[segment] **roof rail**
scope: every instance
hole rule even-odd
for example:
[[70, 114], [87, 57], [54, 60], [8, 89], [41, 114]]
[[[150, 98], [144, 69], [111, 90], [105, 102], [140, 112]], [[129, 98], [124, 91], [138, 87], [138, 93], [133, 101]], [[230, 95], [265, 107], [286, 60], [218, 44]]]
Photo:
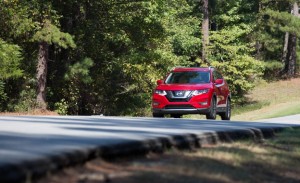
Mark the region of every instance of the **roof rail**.
[[177, 68], [208, 68], [210, 70], [214, 69], [216, 67], [211, 66], [205, 67], [192, 67], [180, 66], [176, 66], [171, 69], [172, 70], [173, 70]]
[[171, 70], [173, 70], [177, 68], [185, 68], [182, 66], [174, 66], [176, 67], [172, 67]]

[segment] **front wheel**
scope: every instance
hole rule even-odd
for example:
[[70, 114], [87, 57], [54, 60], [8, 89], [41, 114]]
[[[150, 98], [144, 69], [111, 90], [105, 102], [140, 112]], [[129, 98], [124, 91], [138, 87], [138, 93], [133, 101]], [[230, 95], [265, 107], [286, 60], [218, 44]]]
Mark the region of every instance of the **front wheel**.
[[164, 116], [164, 114], [156, 113], [152, 113], [153, 117], [156, 118], [163, 118]]
[[181, 118], [183, 116], [179, 114], [172, 114], [171, 117], [176, 118]]
[[206, 119], [208, 119], [215, 120], [216, 118], [216, 99], [213, 97], [212, 97], [210, 106], [209, 113], [206, 114]]
[[230, 99], [227, 99], [226, 111], [221, 113], [220, 114], [222, 120], [230, 120], [231, 114], [231, 104]]

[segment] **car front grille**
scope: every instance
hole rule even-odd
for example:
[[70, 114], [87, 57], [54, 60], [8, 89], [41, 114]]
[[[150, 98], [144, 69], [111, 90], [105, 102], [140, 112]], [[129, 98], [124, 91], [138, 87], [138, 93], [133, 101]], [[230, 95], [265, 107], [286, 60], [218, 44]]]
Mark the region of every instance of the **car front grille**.
[[192, 98], [191, 97], [190, 95], [191, 91], [180, 91], [182, 94], [181, 96], [177, 96], [176, 93], [177, 92], [179, 91], [168, 91], [167, 92], [166, 98], [167, 98], [169, 102], [190, 102], [188, 101]]
[[182, 99], [176, 98], [168, 98], [167, 96], [168, 101], [171, 102], [187, 102], [191, 99], [189, 98]]
[[165, 109], [195, 109], [193, 106], [189, 105], [169, 105], [165, 106]]

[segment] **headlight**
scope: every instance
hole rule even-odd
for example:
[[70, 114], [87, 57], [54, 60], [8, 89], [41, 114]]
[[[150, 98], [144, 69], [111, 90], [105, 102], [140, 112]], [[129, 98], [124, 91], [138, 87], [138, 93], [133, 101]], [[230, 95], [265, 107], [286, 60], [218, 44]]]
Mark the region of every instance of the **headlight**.
[[192, 95], [195, 96], [203, 94], [208, 93], [209, 90], [208, 89], [204, 89], [202, 90], [196, 90], [192, 92]]
[[153, 92], [159, 95], [163, 96], [167, 95], [166, 91], [162, 90], [156, 90]]

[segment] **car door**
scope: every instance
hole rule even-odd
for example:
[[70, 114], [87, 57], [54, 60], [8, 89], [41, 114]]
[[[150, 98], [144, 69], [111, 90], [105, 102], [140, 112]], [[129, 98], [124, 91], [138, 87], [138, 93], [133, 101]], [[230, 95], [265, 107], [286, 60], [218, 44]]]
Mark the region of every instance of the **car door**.
[[[217, 107], [226, 107], [226, 99], [228, 91], [227, 85], [223, 77], [219, 72], [215, 70], [214, 72], [213, 70], [213, 78], [214, 80], [215, 90], [217, 97]], [[217, 80], [221, 80], [224, 82], [216, 84], [215, 81], [217, 81]]]

